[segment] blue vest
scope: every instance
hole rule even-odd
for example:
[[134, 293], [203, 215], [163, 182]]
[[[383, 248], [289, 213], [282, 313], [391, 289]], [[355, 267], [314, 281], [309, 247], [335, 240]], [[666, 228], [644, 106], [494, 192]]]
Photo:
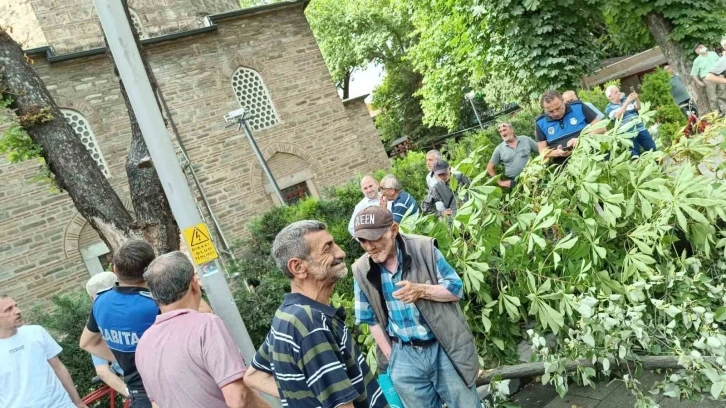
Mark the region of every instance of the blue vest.
[[565, 145], [567, 140], [578, 137], [582, 130], [588, 125], [583, 110], [583, 104], [578, 101], [574, 101], [565, 105], [566, 109], [565, 115], [559, 120], [550, 118], [547, 114], [540, 115], [536, 120], [536, 124], [541, 132], [544, 134], [549, 147], [553, 148], [559, 145]]

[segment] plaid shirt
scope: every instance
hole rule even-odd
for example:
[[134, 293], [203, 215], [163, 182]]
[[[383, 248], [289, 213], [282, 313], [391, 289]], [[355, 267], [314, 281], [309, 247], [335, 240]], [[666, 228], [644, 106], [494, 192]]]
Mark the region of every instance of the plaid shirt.
[[[413, 340], [429, 340], [435, 337], [432, 331], [421, 317], [418, 309], [414, 303], [407, 304], [393, 297], [392, 293], [400, 288], [395, 284], [401, 281], [402, 275], [403, 254], [397, 246], [398, 266], [396, 273], [391, 273], [380, 263], [382, 290], [389, 312], [387, 329], [389, 336], [397, 338], [405, 342]], [[438, 284], [444, 286], [450, 292], [459, 298], [463, 298], [463, 285], [461, 280], [453, 269], [448, 263], [438, 249], [434, 248], [436, 264]], [[374, 325], [378, 323], [369, 301], [355, 281], [354, 285], [355, 293], [355, 312], [357, 324], [365, 323], [369, 325]]]

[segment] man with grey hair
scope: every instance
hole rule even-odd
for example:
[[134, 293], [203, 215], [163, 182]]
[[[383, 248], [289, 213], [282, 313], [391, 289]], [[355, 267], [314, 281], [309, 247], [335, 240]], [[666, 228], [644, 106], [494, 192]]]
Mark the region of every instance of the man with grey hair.
[[282, 406], [305, 408], [323, 407], [328, 408], [384, 408], [388, 405], [379, 385], [345, 324], [345, 309], [330, 306], [330, 299], [336, 282], [347, 274], [348, 269], [344, 261], [345, 254], [335, 242], [324, 223], [312, 220], [304, 220], [285, 226], [276, 237], [272, 247], [272, 254], [277, 265], [285, 276], [290, 279], [291, 293], [287, 293], [273, 320], [270, 332], [255, 356], [245, 376], [245, 381], [250, 387], [281, 399]]
[[426, 181], [428, 189], [432, 188], [438, 181], [435, 176], [433, 170], [434, 164], [438, 161], [442, 159], [442, 153], [438, 150], [431, 150], [426, 153], [426, 166], [428, 170], [426, 177]]
[[656, 145], [651, 135], [641, 120], [638, 113], [641, 108], [641, 104], [638, 93], [632, 92], [627, 96], [621, 92], [617, 85], [611, 85], [605, 90], [605, 94], [610, 101], [606, 108], [606, 113], [611, 120], [621, 120], [621, 127], [631, 122], [635, 123], [634, 131], [637, 133], [631, 140], [633, 145], [630, 148], [631, 156], [636, 157], [640, 155], [640, 148], [643, 151], [652, 151], [656, 150]]
[[[120, 394], [128, 397], [128, 391], [125, 384], [119, 375], [123, 376], [123, 371], [118, 362], [111, 362], [96, 355], [91, 354], [92, 361], [97, 375], [103, 382]], [[116, 275], [111, 272], [102, 272], [92, 276], [85, 286], [87, 292], [93, 302], [97, 298], [98, 293], [112, 289], [115, 285], [117, 281]]]
[[65, 408], [87, 408], [76, 389], [70, 373], [58, 356], [63, 349], [43, 327], [35, 325], [24, 325], [21, 310], [13, 299], [0, 292], [0, 406], [4, 408], [42, 407]]
[[536, 142], [528, 136], [516, 136], [513, 126], [508, 122], [499, 124], [498, 131], [503, 141], [495, 149], [487, 165], [486, 170], [491, 177], [497, 177], [496, 166], [502, 163], [504, 167], [504, 178], [497, 181], [498, 185], [503, 188], [513, 189], [515, 185], [515, 180], [523, 170], [532, 155], [538, 153], [538, 147]]
[[403, 186], [396, 176], [392, 174], [388, 174], [381, 179], [380, 186], [382, 196], [380, 205], [384, 208], [390, 208], [393, 215], [394, 222], [400, 224], [404, 216], [418, 213], [418, 206], [416, 201], [410, 194], [403, 190]]
[[245, 385], [243, 379], [246, 370], [242, 356], [224, 322], [216, 315], [197, 312], [203, 294], [195, 276], [193, 263], [182, 252], [175, 251], [160, 256], [151, 262], [143, 276], [161, 310], [154, 323], [144, 334], [138, 344], [135, 358], [137, 367], [150, 400], [162, 407], [195, 408], [258, 407], [270, 407], [265, 402]]

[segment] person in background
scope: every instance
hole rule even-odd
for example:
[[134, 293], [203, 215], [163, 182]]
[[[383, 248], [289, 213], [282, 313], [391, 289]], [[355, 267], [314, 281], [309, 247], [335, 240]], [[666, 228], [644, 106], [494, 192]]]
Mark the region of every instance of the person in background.
[[[726, 52], [725, 50], [725, 55], [723, 55], [712, 69], [707, 74], [705, 80], [720, 84], [726, 84]], [[726, 50], [726, 36], [721, 41], [722, 47]]]
[[377, 181], [370, 175], [366, 175], [361, 179], [360, 184], [361, 191], [364, 196], [355, 207], [348, 226], [348, 230], [352, 237], [354, 231], [354, 227], [353, 223], [356, 215], [364, 209], [370, 206], [379, 205], [381, 196], [379, 192], [379, 186]]
[[[125, 384], [119, 375], [123, 376], [123, 371], [116, 361], [112, 363], [102, 358], [92, 354], [91, 357], [97, 376], [106, 384], [117, 392], [127, 397], [129, 396], [128, 391]], [[111, 289], [116, 285], [117, 279], [116, 275], [111, 272], [104, 272], [94, 275], [86, 284], [86, 291], [94, 302], [99, 292], [105, 291]]]
[[664, 64], [663, 68], [670, 76], [669, 86], [671, 95], [674, 101], [679, 107], [686, 118], [689, 118], [692, 113], [698, 116], [698, 112], [695, 103], [692, 103], [690, 95], [686, 87], [683, 83], [679, 75], [673, 71], [672, 67], [668, 64]]
[[[552, 159], [553, 163], [560, 165], [565, 163], [576, 145], [581, 132], [588, 125], [598, 123], [597, 113], [579, 101], [565, 102], [561, 94], [555, 90], [551, 90], [544, 93], [540, 99], [540, 105], [545, 112], [535, 119], [535, 138], [538, 143], [539, 152], [547, 157]], [[593, 133], [605, 133], [605, 128], [591, 131]]]
[[12, 298], [0, 291], [0, 408], [87, 408], [77, 391], [70, 373], [58, 356], [62, 350], [60, 346], [43, 327], [35, 325], [24, 325], [20, 308]]
[[433, 169], [434, 164], [439, 160], [442, 160], [442, 153], [438, 150], [431, 150], [426, 153], [426, 165], [428, 172], [426, 176], [426, 180], [427, 188], [430, 189], [437, 181], [434, 174]]
[[143, 276], [161, 311], [153, 325], [147, 329], [137, 346], [135, 361], [150, 400], [162, 407], [189, 408], [225, 408], [229, 407], [261, 408], [270, 406], [245, 385], [243, 379], [246, 370], [242, 356], [224, 322], [213, 314], [198, 312], [202, 294], [201, 288], [195, 276], [195, 268], [187, 256], [178, 251], [162, 254], [152, 261]]
[[390, 207], [393, 214], [394, 222], [400, 224], [405, 215], [418, 214], [418, 205], [416, 201], [410, 194], [403, 190], [401, 182], [392, 174], [385, 175], [380, 183], [380, 187], [382, 196], [380, 206], [383, 208], [389, 208], [388, 203], [391, 203]]
[[705, 87], [711, 109], [717, 110], [722, 114], [726, 113], [726, 84], [717, 82], [707, 79], [709, 73], [712, 73], [719, 61], [719, 55], [713, 51], [709, 51], [705, 45], [701, 44], [697, 44], [694, 50], [698, 56], [694, 59], [691, 74], [694, 80], [698, 86]]
[[[577, 91], [571, 90], [563, 92], [562, 96], [565, 103], [570, 103], [576, 101], [580, 101], [579, 97], [576, 92]], [[590, 102], [581, 102], [586, 106], [590, 108], [591, 110], [597, 114], [597, 120], [601, 120], [605, 118], [605, 114], [603, 113]]]
[[[290, 281], [292, 293], [287, 293], [273, 320], [270, 332], [256, 354], [244, 378], [249, 387], [279, 398], [283, 407], [308, 408], [388, 408], [388, 403], [374, 375], [355, 341], [353, 333], [345, 324], [345, 309], [332, 307], [329, 302], [336, 283], [349, 272], [344, 260], [346, 254], [334, 241], [325, 224], [314, 220], [303, 220], [284, 227], [276, 237], [272, 247], [272, 254], [278, 267]], [[372, 209], [387, 211], [379, 206], [364, 208], [363, 213]], [[356, 217], [356, 233], [360, 216]]]
[[117, 361], [123, 370], [125, 383], [129, 391], [132, 408], [148, 408], [152, 406], [144, 388], [142, 380], [135, 363], [135, 354], [138, 343], [144, 333], [153, 323], [159, 312], [159, 308], [151, 295], [143, 278], [144, 271], [155, 257], [155, 253], [151, 245], [141, 239], [128, 240], [115, 251], [113, 259], [113, 270], [119, 282], [113, 287], [99, 293], [93, 304], [89, 319], [80, 339], [80, 347], [90, 353], [109, 361]]
[[502, 163], [504, 167], [504, 178], [497, 181], [500, 187], [511, 189], [515, 187], [515, 179], [522, 171], [528, 162], [532, 154], [538, 154], [538, 147], [536, 142], [532, 139], [526, 136], [516, 136], [513, 127], [511, 123], [506, 122], [499, 125], [498, 131], [503, 141], [495, 149], [486, 167], [487, 173], [492, 177], [498, 177], [494, 167]]
[[640, 155], [639, 147], [644, 151], [652, 151], [656, 150], [656, 146], [651, 135], [639, 117], [638, 111], [641, 109], [641, 105], [638, 94], [634, 92], [627, 96], [620, 91], [619, 87], [615, 85], [611, 85], [605, 90], [605, 94], [610, 101], [606, 109], [606, 113], [611, 120], [621, 120], [621, 127], [629, 123], [635, 121], [635, 126], [636, 136], [632, 138], [633, 145], [630, 149], [632, 157], [636, 157]]
[[475, 383], [479, 371], [478, 356], [474, 338], [459, 303], [463, 296], [463, 282], [437, 248], [435, 240], [425, 236], [401, 234], [389, 211], [380, 207], [370, 207], [359, 214], [356, 221], [355, 237], [366, 253], [353, 264], [356, 324], [368, 324], [377, 345], [378, 368], [388, 371], [394, 387], [406, 407], [425, 408], [440, 408], [442, 399], [448, 408], [475, 408], [481, 406]]
[[[438, 160], [433, 167], [433, 172], [437, 181], [429, 190], [427, 197], [422, 202], [421, 209], [424, 214], [435, 214], [438, 216], [453, 216], [457, 213], [458, 202], [456, 195], [460, 187], [468, 187], [470, 183], [470, 179], [461, 173], [453, 173], [449, 163], [443, 160]], [[451, 182], [452, 174], [458, 183], [455, 188], [451, 188]]]

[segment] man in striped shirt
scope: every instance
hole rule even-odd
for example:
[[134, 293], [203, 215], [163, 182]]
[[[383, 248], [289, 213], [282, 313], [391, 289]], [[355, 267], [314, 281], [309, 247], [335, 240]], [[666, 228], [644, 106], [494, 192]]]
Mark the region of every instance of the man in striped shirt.
[[353, 335], [345, 325], [345, 309], [332, 307], [329, 303], [336, 282], [347, 274], [347, 267], [344, 262], [345, 254], [334, 241], [323, 222], [306, 220], [287, 225], [277, 236], [273, 244], [272, 253], [277, 265], [290, 280], [292, 293], [286, 294], [282, 304], [276, 312], [269, 334], [255, 356], [244, 378], [245, 383], [250, 387], [280, 398], [282, 407], [309, 408], [389, 408], [388, 404], [374, 376], [354, 341]]
[[418, 206], [416, 201], [410, 194], [403, 190], [403, 187], [399, 180], [392, 174], [385, 175], [380, 183], [381, 194], [382, 196], [380, 205], [384, 208], [389, 208], [388, 204], [390, 203], [390, 209], [395, 223], [400, 224], [404, 216], [418, 213]]

